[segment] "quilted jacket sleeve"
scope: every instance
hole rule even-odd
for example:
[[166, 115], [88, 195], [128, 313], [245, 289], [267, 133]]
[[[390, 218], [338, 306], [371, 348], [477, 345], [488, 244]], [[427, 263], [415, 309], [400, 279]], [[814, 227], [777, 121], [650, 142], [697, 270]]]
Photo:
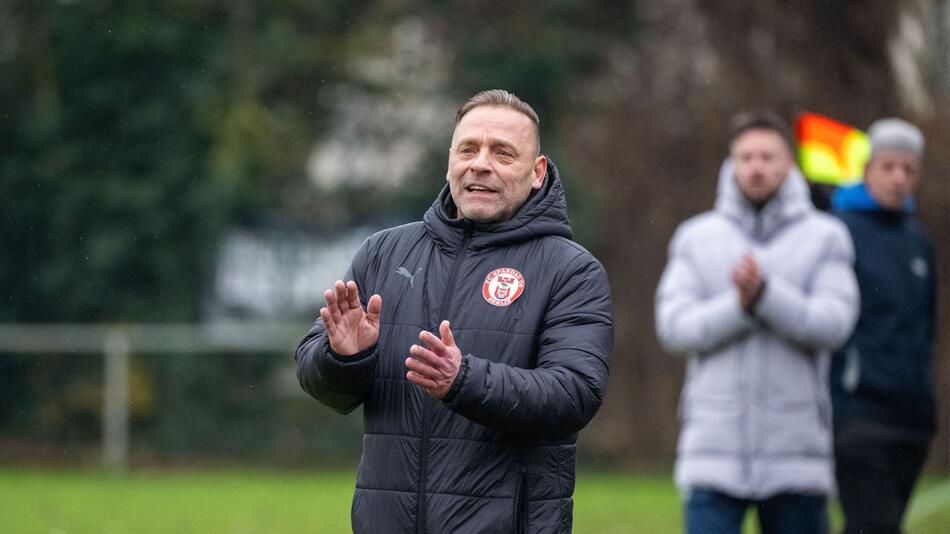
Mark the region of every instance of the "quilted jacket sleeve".
[[583, 253], [572, 260], [549, 302], [539, 334], [536, 368], [524, 369], [494, 362], [469, 354], [463, 356], [463, 368], [453, 388], [443, 401], [454, 411], [476, 422], [505, 432], [549, 439], [561, 439], [576, 433], [588, 423], [603, 402], [613, 341], [613, 329], [609, 283], [603, 267], [589, 254]]
[[668, 262], [657, 289], [655, 305], [656, 330], [659, 340], [665, 349], [673, 353], [685, 355], [711, 350], [750, 330], [755, 323], [741, 308], [737, 292], [733, 289], [723, 291], [711, 297], [707, 297], [698, 268], [690, 254], [688, 236], [680, 229], [670, 243]]
[[844, 343], [852, 332], [858, 317], [860, 296], [853, 268], [854, 258], [853, 244], [847, 231], [840, 222], [828, 236], [827, 255], [814, 271], [809, 290], [803, 290], [777, 276], [767, 276], [765, 289], [754, 311], [757, 318], [766, 324], [771, 331], [794, 342], [814, 350], [834, 350]]
[[[374, 345], [366, 350], [351, 356], [340, 356], [333, 353], [330, 347], [322, 319], [318, 319], [300, 343], [295, 354], [298, 380], [305, 391], [324, 404], [341, 413], [348, 413], [361, 404], [372, 383], [378, 355], [378, 346]], [[360, 299], [365, 308], [367, 300], [365, 289], [368, 242], [359, 249], [344, 280], [355, 280], [360, 290]]]

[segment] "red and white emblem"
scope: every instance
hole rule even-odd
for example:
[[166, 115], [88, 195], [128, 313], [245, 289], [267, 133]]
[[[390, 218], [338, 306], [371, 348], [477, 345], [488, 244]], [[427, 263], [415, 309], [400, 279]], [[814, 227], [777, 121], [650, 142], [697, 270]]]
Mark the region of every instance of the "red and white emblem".
[[522, 275], [518, 270], [511, 268], [499, 268], [489, 273], [484, 281], [482, 291], [483, 296], [487, 302], [495, 306], [502, 307], [510, 305], [513, 302], [522, 294], [525, 286], [525, 281]]

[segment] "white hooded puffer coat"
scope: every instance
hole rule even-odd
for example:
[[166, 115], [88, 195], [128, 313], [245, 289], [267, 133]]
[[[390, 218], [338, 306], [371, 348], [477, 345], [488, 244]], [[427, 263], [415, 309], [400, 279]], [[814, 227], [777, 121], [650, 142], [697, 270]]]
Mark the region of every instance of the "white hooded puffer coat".
[[[833, 488], [831, 413], [827, 379], [830, 352], [848, 339], [857, 319], [859, 295], [853, 271], [853, 245], [845, 225], [812, 207], [805, 181], [796, 168], [769, 203], [756, 212], [737, 187], [729, 160], [721, 168], [715, 209], [687, 220], [678, 228], [670, 244], [668, 263], [656, 294], [657, 334], [665, 349], [688, 357], [688, 367], [680, 405], [681, 429], [675, 475], [678, 487], [685, 493], [699, 487], [715, 489], [740, 498], [761, 499], [783, 492], [830, 494]], [[734, 264], [747, 252], [754, 254], [767, 283], [751, 317], [742, 311], [730, 274]]]

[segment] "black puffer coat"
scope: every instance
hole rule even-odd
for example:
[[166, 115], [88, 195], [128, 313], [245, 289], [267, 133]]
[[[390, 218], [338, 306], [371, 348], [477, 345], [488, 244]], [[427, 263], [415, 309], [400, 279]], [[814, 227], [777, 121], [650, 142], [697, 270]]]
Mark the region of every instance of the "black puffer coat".
[[[613, 333], [609, 285], [603, 267], [590, 253], [572, 241], [563, 189], [553, 162], [544, 183], [511, 220], [491, 225], [451, 219], [456, 209], [446, 186], [422, 221], [379, 232], [368, 239], [355, 256], [347, 278], [358, 282], [362, 302], [376, 292], [383, 298], [379, 344], [357, 355], [343, 358], [331, 353], [321, 320], [302, 340], [296, 355], [300, 384], [314, 397], [344, 414], [363, 404], [365, 433], [352, 510], [352, 529], [358, 533], [562, 533], [571, 532], [577, 432], [590, 421], [604, 398]], [[463, 351], [462, 367], [452, 388], [443, 401], [435, 400], [406, 379], [405, 360], [423, 328], [436, 333], [441, 320], [450, 319], [457, 346]]]

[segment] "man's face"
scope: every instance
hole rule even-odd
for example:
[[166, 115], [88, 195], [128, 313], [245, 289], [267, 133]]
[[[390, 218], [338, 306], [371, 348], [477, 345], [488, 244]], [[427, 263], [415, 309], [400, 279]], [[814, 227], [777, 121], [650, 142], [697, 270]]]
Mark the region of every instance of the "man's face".
[[866, 164], [864, 178], [865, 183], [871, 195], [882, 207], [892, 210], [902, 210], [905, 201], [913, 195], [919, 180], [921, 168], [921, 161], [919, 156], [912, 152], [901, 149], [886, 149], [875, 153]]
[[781, 135], [774, 131], [766, 129], [749, 129], [738, 136], [731, 145], [731, 157], [734, 167], [734, 176], [739, 189], [753, 205], [761, 205], [768, 201], [784, 183], [793, 166], [792, 156]]
[[508, 107], [480, 106], [469, 111], [456, 127], [449, 152], [447, 179], [452, 197], [459, 211], [458, 215], [478, 222], [497, 222], [510, 219], [526, 200], [531, 190], [541, 188], [546, 172], [547, 159], [538, 155], [536, 131], [533, 122], [525, 115]]

